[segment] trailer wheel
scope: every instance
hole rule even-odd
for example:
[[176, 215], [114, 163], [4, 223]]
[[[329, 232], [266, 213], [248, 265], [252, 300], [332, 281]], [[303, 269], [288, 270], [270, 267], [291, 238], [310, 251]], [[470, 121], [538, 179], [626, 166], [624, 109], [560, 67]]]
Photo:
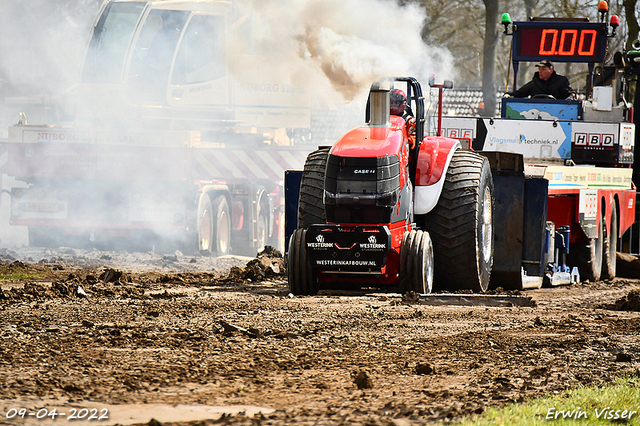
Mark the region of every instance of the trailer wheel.
[[228, 203], [224, 196], [218, 196], [212, 203], [212, 209], [214, 228], [213, 226], [212, 240], [213, 246], [212, 253], [218, 256], [226, 255], [230, 253], [231, 225]]
[[212, 255], [213, 237], [213, 217], [211, 200], [208, 194], [204, 193], [199, 197], [197, 217], [197, 244], [199, 253], [203, 255]]
[[603, 219], [599, 224], [598, 234], [597, 238], [588, 239], [584, 242], [575, 243], [570, 246], [569, 257], [569, 264], [573, 266], [577, 266], [579, 271], [581, 280], [586, 281], [599, 281], [603, 267]]
[[413, 291], [422, 294], [427, 294], [431, 293], [433, 285], [433, 247], [429, 232], [417, 231], [413, 230], [404, 234], [401, 247], [400, 286], [400, 292], [404, 294], [409, 291]]
[[316, 224], [322, 224], [326, 223], [326, 214], [323, 201], [324, 183], [326, 168], [330, 147], [325, 147], [312, 152], [307, 157], [305, 163], [301, 180], [298, 210], [298, 228], [307, 228], [311, 225]]
[[319, 290], [319, 285], [318, 280], [314, 277], [312, 269], [307, 258], [305, 244], [306, 229], [296, 229], [290, 237], [288, 256], [288, 282], [290, 292], [295, 295], [316, 295]]
[[606, 237], [603, 241], [603, 257], [602, 274], [601, 272], [602, 279], [611, 280], [615, 278], [616, 274], [616, 254], [618, 242], [618, 233], [617, 210], [615, 201], [612, 205], [611, 219], [609, 231], [608, 233], [603, 225], [602, 229], [605, 231]]
[[471, 290], [475, 292], [483, 292], [487, 290], [493, 263], [493, 182], [489, 163], [487, 159], [475, 153], [467, 151], [456, 151], [453, 156], [446, 175], [443, 189], [437, 204], [431, 212], [424, 216], [422, 228], [429, 232], [433, 242], [434, 258], [434, 289], [443, 290]]
[[258, 216], [257, 222], [256, 249], [258, 254], [263, 251], [267, 243], [268, 236], [267, 225], [267, 219], [265, 216], [263, 211], [261, 210]]

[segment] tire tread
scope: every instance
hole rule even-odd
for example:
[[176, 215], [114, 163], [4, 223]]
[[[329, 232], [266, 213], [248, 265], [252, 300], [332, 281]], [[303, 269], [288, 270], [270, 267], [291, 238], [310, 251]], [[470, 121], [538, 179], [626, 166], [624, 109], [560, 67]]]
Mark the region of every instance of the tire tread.
[[[433, 244], [435, 268], [434, 289], [449, 290], [469, 289], [478, 292], [487, 290], [489, 276], [478, 270], [478, 258], [481, 254], [481, 249], [476, 242], [478, 229], [477, 207], [483, 195], [480, 187], [483, 177], [492, 190], [493, 186], [488, 160], [478, 154], [467, 151], [455, 151], [446, 174], [444, 185], [436, 207], [424, 217], [423, 228], [429, 232]], [[492, 265], [492, 258], [488, 261]]]

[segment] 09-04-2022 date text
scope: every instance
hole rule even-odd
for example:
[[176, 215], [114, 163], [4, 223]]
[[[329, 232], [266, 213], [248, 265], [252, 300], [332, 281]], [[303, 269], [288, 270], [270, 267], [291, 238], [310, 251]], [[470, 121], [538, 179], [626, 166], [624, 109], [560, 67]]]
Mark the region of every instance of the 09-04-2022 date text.
[[54, 408], [50, 409], [46, 408], [35, 409], [21, 408], [10, 408], [5, 414], [5, 418], [10, 419], [18, 417], [23, 418], [35, 417], [37, 419], [49, 419], [54, 420], [57, 418], [65, 418], [70, 421], [77, 420], [93, 420], [97, 421], [109, 419], [109, 413], [107, 408], [100, 409], [94, 408], [72, 408], [62, 409]]

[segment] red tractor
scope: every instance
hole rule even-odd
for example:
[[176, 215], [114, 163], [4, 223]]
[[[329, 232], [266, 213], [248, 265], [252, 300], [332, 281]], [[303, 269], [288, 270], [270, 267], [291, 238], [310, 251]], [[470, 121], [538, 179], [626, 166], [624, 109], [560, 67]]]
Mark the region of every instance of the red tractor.
[[[298, 196], [297, 229], [293, 230], [288, 245], [288, 277], [290, 292], [296, 295], [314, 295], [324, 286], [356, 285], [363, 287], [399, 288], [401, 292], [429, 293], [433, 290], [470, 290], [481, 293], [487, 290], [493, 261], [493, 181], [488, 159], [464, 148], [458, 139], [442, 137], [439, 128], [436, 136], [425, 136], [425, 109], [422, 88], [417, 80], [409, 77], [384, 80], [372, 85], [367, 103], [366, 124], [347, 133], [331, 147], [322, 147], [308, 155], [301, 177]], [[390, 99], [400, 88], [407, 104], [399, 111]], [[415, 137], [407, 123], [415, 111]], [[430, 79], [430, 86], [442, 89], [453, 84], [435, 85]]]

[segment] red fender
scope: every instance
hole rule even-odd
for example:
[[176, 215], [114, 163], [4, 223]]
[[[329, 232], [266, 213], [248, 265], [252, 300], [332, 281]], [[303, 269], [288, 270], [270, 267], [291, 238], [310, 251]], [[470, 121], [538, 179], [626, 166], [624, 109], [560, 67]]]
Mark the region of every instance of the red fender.
[[444, 182], [448, 166], [455, 151], [461, 148], [460, 140], [443, 137], [427, 137], [421, 143], [418, 155], [415, 184], [414, 207], [414, 214], [425, 214], [432, 210], [436, 205], [441, 193]]
[[633, 189], [629, 190], [623, 190], [621, 196], [619, 207], [619, 226], [618, 228], [620, 236], [628, 229], [632, 226], [635, 221], [636, 199], [636, 189], [632, 182]]

